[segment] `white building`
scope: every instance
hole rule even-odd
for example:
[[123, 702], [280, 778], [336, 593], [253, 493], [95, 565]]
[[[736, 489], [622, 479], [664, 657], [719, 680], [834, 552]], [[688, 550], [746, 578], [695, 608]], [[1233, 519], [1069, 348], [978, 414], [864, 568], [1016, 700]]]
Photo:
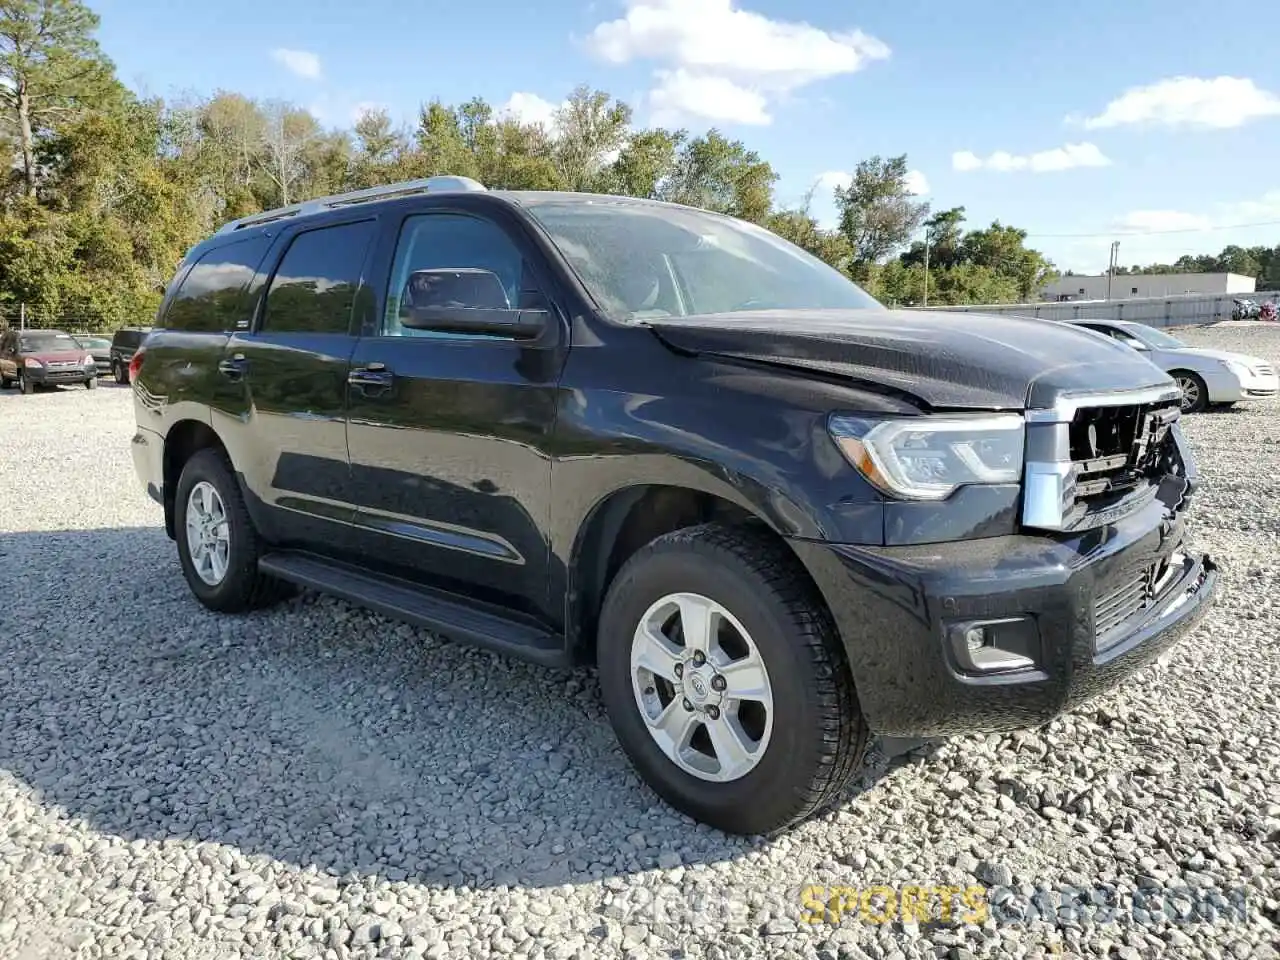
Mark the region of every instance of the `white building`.
[[[1256, 290], [1255, 278], [1229, 273], [1188, 273], [1184, 274], [1118, 274], [1110, 279], [1110, 299], [1122, 299], [1171, 296], [1186, 294], [1229, 294], [1250, 295]], [[1040, 299], [1051, 301], [1086, 300], [1102, 300], [1108, 297], [1108, 275], [1065, 275], [1057, 281], [1047, 285], [1040, 292]]]

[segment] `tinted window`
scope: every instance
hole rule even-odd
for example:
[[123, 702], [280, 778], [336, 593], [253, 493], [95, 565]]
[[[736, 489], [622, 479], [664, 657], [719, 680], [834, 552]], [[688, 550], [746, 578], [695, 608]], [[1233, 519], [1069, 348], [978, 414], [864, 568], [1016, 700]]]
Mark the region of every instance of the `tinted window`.
[[206, 252], [187, 274], [164, 316], [164, 324], [167, 328], [198, 332], [215, 332], [228, 331], [244, 325], [247, 319], [244, 313], [244, 291], [253, 277], [269, 243], [266, 237], [259, 236], [224, 245]]
[[307, 332], [344, 333], [348, 331], [352, 308], [367, 250], [375, 229], [374, 220], [308, 231], [297, 235], [290, 244], [271, 283], [267, 297], [262, 329], [271, 332]]
[[548, 305], [539, 291], [516, 244], [495, 222], [457, 214], [426, 214], [407, 218], [402, 227], [389, 283], [384, 331], [386, 335], [449, 337], [461, 335], [404, 328], [399, 321], [411, 306], [449, 306], [457, 308], [543, 308]]

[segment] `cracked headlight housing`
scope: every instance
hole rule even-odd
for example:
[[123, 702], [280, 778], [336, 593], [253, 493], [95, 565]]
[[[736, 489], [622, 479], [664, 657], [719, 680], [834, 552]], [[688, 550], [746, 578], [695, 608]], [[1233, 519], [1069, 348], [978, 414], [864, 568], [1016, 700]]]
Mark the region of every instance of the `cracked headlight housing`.
[[1019, 483], [1023, 471], [1025, 427], [1022, 415], [1014, 414], [970, 416], [929, 416], [883, 420], [833, 415], [829, 422], [830, 433], [848, 461], [876, 488], [894, 498], [912, 500], [943, 500], [961, 486]]

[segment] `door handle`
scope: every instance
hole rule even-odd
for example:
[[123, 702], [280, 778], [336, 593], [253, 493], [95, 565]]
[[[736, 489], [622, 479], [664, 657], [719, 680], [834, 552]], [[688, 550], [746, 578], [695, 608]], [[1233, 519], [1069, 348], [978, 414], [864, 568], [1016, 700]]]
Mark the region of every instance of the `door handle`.
[[350, 385], [362, 388], [390, 386], [394, 378], [393, 374], [383, 363], [375, 362], [362, 367], [353, 369], [349, 372], [347, 380]]
[[247, 365], [247, 360], [243, 354], [237, 353], [226, 359], [219, 362], [218, 367], [219, 372], [230, 379], [238, 379], [242, 376]]

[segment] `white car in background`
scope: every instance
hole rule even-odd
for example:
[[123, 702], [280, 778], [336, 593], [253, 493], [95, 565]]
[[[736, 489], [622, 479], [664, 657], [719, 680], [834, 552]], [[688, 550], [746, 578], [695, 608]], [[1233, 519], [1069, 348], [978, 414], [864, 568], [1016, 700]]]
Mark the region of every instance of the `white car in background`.
[[1248, 355], [1190, 346], [1165, 332], [1137, 322], [1081, 318], [1064, 321], [1111, 337], [1145, 354], [1151, 362], [1170, 374], [1182, 389], [1182, 411], [1201, 412], [1211, 406], [1229, 407], [1240, 401], [1280, 396], [1280, 378], [1271, 362]]

